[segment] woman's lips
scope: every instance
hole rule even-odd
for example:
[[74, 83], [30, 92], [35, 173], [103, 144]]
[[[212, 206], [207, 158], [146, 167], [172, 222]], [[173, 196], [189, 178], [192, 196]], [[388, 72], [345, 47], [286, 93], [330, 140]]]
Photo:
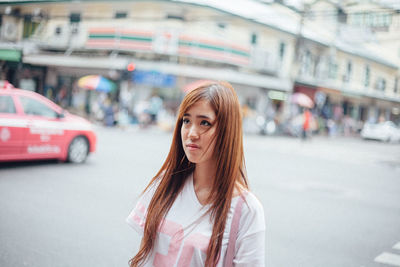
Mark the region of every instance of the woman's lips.
[[195, 150], [199, 149], [199, 146], [198, 146], [194, 144], [188, 144], [187, 147], [189, 150]]

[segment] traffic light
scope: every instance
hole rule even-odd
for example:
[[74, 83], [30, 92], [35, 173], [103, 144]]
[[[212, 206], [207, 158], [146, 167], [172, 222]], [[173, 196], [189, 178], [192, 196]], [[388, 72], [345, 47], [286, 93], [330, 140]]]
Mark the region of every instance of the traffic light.
[[134, 71], [136, 66], [135, 65], [134, 63], [129, 63], [126, 68], [126, 70], [130, 72]]
[[134, 78], [132, 77], [133, 73], [134, 69], [135, 71], [136, 65], [132, 62], [128, 64], [125, 69], [122, 73], [122, 79], [127, 80], [131, 80]]

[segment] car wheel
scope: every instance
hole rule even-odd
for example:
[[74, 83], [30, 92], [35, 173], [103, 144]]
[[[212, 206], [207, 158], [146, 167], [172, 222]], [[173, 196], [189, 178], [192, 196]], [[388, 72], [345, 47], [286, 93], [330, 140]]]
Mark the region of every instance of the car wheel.
[[70, 144], [68, 150], [68, 161], [72, 163], [83, 163], [86, 159], [88, 155], [89, 150], [89, 146], [88, 142], [86, 138], [82, 136], [78, 136], [73, 139]]

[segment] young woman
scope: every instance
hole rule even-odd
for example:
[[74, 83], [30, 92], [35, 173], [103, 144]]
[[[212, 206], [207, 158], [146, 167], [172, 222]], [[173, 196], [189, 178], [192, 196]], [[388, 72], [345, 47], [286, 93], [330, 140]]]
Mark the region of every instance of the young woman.
[[130, 262], [130, 266], [180, 266], [249, 266], [253, 267], [264, 266], [265, 242], [265, 227], [263, 207], [249, 190], [246, 176], [243, 150], [241, 110], [236, 93], [230, 84], [225, 82], [218, 82], [199, 87], [188, 93], [181, 103], [169, 153], [163, 165], [141, 195], [136, 206], [128, 217], [127, 222], [143, 236], [139, 251]]

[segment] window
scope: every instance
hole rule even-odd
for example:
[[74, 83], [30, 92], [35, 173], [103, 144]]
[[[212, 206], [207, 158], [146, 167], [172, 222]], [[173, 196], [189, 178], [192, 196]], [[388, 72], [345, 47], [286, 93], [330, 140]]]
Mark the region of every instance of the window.
[[391, 24], [391, 22], [392, 16], [388, 14], [385, 14], [384, 17], [384, 26], [390, 26]]
[[311, 76], [313, 75], [314, 61], [314, 57], [311, 53], [309, 49], [307, 49], [302, 56], [301, 64], [302, 63], [301, 69], [300, 71], [301, 75]]
[[2, 95], [4, 96], [0, 96], [0, 113], [6, 113], [11, 114], [16, 113], [16, 111], [14, 103], [12, 97], [7, 95]]
[[349, 60], [347, 63], [346, 72], [344, 76], [344, 80], [345, 82], [349, 82], [351, 78], [352, 70], [352, 62]]
[[378, 79], [377, 77], [374, 88], [379, 91], [385, 91], [386, 87], [386, 80], [384, 78], [380, 77]]
[[32, 20], [32, 16], [30, 15], [24, 15], [23, 33], [23, 37], [26, 38], [27, 38], [34, 34], [35, 31], [39, 24], [39, 23]]
[[79, 30], [78, 24], [77, 23], [73, 23], [72, 25], [71, 23], [71, 33], [74, 34], [78, 34]]
[[369, 87], [370, 83], [370, 68], [367, 64], [367, 66], [365, 66], [365, 72], [364, 83], [365, 87]]
[[223, 29], [227, 28], [226, 27], [226, 23], [222, 22], [218, 22], [217, 24], [218, 28]]
[[355, 13], [353, 23], [355, 25], [362, 25], [370, 27], [376, 29], [387, 30], [390, 25], [391, 25], [392, 21], [392, 16], [393, 15], [388, 12], [365, 12], [361, 13]]
[[338, 75], [338, 64], [332, 60], [329, 63], [328, 73], [328, 77], [331, 79], [336, 79]]
[[57, 36], [62, 34], [62, 27], [61, 26], [57, 26], [55, 29], [55, 35], [57, 35]]
[[115, 18], [118, 19], [123, 18], [127, 18], [127, 12], [119, 11], [115, 13]]
[[24, 110], [24, 113], [28, 115], [32, 115], [41, 116], [49, 118], [57, 118], [58, 116], [57, 112], [50, 108], [44, 104], [34, 99], [27, 97], [20, 97], [21, 102]]
[[372, 14], [368, 13], [364, 13], [364, 25], [368, 26], [372, 25]]
[[286, 44], [284, 42], [280, 42], [279, 49], [279, 55], [280, 61], [283, 61], [283, 59], [285, 55]]
[[251, 36], [251, 43], [252, 45], [256, 45], [257, 43], [257, 34], [256, 33], [252, 33]]
[[353, 25], [359, 26], [362, 25], [363, 21], [363, 14], [359, 12], [356, 12], [353, 17]]
[[179, 14], [174, 14], [170, 13], [172, 14], [167, 14], [167, 19], [171, 19], [176, 20], [185, 21], [185, 17], [183, 15]]
[[315, 11], [310, 10], [306, 13], [307, 19], [314, 20], [316, 19], [317, 15]]
[[338, 11], [338, 20], [340, 23], [344, 23], [344, 25], [347, 21], [347, 15], [342, 8], [339, 8]]
[[397, 93], [398, 91], [399, 84], [398, 83], [398, 79], [399, 81], [398, 77], [396, 77], [394, 83], [394, 93]]
[[384, 26], [384, 18], [382, 14], [377, 14], [376, 18], [377, 16], [376, 22], [376, 26], [380, 27]]
[[79, 13], [71, 13], [70, 16], [70, 23], [79, 23], [81, 20], [81, 14]]

